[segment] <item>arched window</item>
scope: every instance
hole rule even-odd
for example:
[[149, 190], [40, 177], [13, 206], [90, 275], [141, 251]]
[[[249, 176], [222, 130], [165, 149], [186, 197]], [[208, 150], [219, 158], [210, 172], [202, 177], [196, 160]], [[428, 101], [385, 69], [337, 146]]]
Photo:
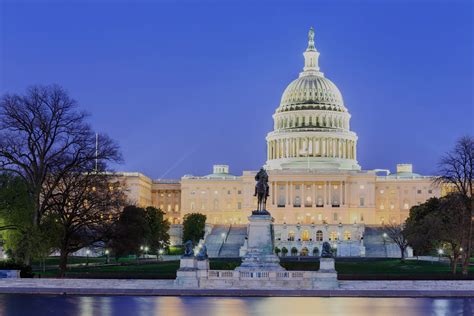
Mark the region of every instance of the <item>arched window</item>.
[[351, 232], [349, 231], [345, 231], [343, 236], [344, 238], [344, 240], [351, 240]]
[[307, 247], [305, 247], [301, 249], [300, 254], [302, 256], [308, 256], [309, 251]]
[[316, 233], [316, 241], [320, 241], [319, 242], [323, 241], [323, 232], [320, 230], [319, 229]]
[[292, 231], [291, 230], [288, 234], [288, 241], [294, 241], [295, 239], [295, 233]]
[[331, 241], [335, 241], [338, 240], [338, 235], [336, 231], [331, 231], [333, 232], [330, 232], [329, 240]]
[[310, 234], [308, 230], [304, 230], [301, 235], [301, 240], [304, 241], [309, 241], [310, 237]]

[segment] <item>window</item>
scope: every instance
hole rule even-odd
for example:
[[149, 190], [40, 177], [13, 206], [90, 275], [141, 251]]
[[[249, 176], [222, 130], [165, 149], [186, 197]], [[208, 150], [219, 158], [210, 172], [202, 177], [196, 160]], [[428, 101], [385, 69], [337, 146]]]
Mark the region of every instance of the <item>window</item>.
[[237, 208], [240, 209], [242, 208], [242, 203], [240, 202], [237, 203]]
[[408, 203], [404, 203], [404, 209], [409, 209], [409, 204]]
[[421, 194], [422, 192], [422, 190], [417, 190], [417, 194]]
[[201, 208], [202, 210], [206, 209], [206, 203], [204, 202], [201, 203]]
[[380, 191], [380, 194], [384, 194], [384, 190], [382, 188]]
[[317, 205], [315, 206], [319, 207], [323, 207], [323, 199], [320, 197], [318, 197], [317, 201]]
[[351, 240], [351, 232], [349, 231], [345, 231], [343, 236], [344, 240]]
[[395, 206], [393, 205], [395, 204], [391, 204], [390, 206], [390, 210], [391, 208], [393, 210]]
[[364, 215], [362, 214], [360, 214], [360, 221], [363, 222], [364, 220]]
[[338, 213], [333, 213], [333, 220], [336, 221], [338, 220]]
[[171, 194], [169, 192], [167, 196], [170, 197], [171, 197]]
[[215, 189], [214, 194], [218, 194], [218, 191], [216, 190]]
[[172, 207], [170, 203], [167, 207], [167, 212], [171, 212], [172, 208]]
[[195, 195], [195, 191], [191, 191], [191, 195]]
[[217, 210], [219, 206], [218, 200], [216, 198], [213, 202], [213, 206], [214, 210]]
[[384, 205], [382, 203], [380, 206], [380, 210], [383, 210], [384, 209]]
[[322, 215], [320, 212], [318, 215], [318, 220], [321, 221], [322, 221]]
[[365, 198], [364, 197], [360, 197], [360, 205], [361, 207], [365, 206]]
[[428, 193], [431, 194], [434, 192], [432, 190], [428, 190]]
[[323, 232], [320, 230], [319, 229], [316, 233], [316, 241], [320, 241], [319, 242], [323, 241]]
[[191, 210], [195, 210], [195, 203], [193, 202], [191, 202], [190, 206]]
[[295, 233], [292, 231], [291, 230], [288, 234], [288, 241], [294, 241], [295, 239]]
[[338, 240], [338, 235], [336, 231], [331, 231], [333, 232], [330, 232], [329, 240], [331, 241], [335, 241]]
[[308, 230], [304, 230], [301, 235], [301, 240], [304, 241], [309, 241], [310, 237], [309, 231]]
[[179, 212], [179, 204], [175, 204], [175, 212]]
[[242, 193], [241, 189], [240, 191], [239, 189], [237, 193], [240, 195]]
[[227, 194], [230, 195], [231, 193], [230, 189], [229, 191], [228, 189]]
[[301, 199], [298, 195], [297, 197], [296, 195], [294, 203], [294, 207], [301, 207]]
[[364, 185], [360, 185], [360, 188], [361, 190], [365, 188]]

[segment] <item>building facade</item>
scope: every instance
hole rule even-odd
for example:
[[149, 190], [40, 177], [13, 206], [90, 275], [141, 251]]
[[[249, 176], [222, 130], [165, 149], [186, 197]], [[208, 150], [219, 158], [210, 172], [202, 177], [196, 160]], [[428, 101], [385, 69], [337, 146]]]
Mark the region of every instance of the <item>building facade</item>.
[[[362, 170], [357, 160], [357, 134], [350, 129], [350, 114], [336, 85], [325, 77], [319, 66], [319, 53], [315, 46], [313, 28], [308, 33], [308, 45], [304, 54], [304, 66], [298, 77], [288, 85], [273, 116], [274, 128], [267, 136], [267, 159], [265, 167], [269, 175], [270, 196], [267, 202], [267, 208], [275, 219], [275, 224], [284, 226], [276, 231], [282, 241], [288, 241], [289, 225], [307, 225], [310, 238], [299, 236], [300, 241], [319, 241], [318, 231], [322, 232], [324, 240], [331, 240], [331, 232], [336, 231], [341, 239], [350, 236], [350, 240], [359, 240], [362, 233], [355, 225], [380, 225], [388, 223], [402, 223], [408, 216], [410, 208], [442, 193], [440, 189], [432, 184], [432, 178], [414, 173], [411, 164], [398, 164], [394, 173], [387, 170]], [[171, 223], [180, 223], [185, 214], [198, 212], [206, 215], [209, 224], [245, 224], [250, 211], [256, 208], [257, 201], [254, 195], [255, 178], [256, 171], [244, 171], [242, 175], [232, 175], [227, 165], [215, 165], [211, 174], [203, 176], [184, 176], [176, 181], [153, 180], [139, 173], [121, 173], [127, 185], [130, 199], [141, 206], [153, 205], [165, 211]], [[338, 229], [328, 230], [326, 225], [337, 225]], [[352, 225], [347, 229], [339, 225]]]

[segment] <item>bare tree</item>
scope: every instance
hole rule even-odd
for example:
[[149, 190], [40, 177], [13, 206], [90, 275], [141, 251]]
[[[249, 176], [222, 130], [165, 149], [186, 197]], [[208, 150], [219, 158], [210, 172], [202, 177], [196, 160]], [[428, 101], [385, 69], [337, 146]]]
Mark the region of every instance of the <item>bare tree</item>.
[[459, 139], [453, 149], [442, 157], [439, 166], [439, 177], [434, 181], [438, 184], [445, 184], [448, 191], [452, 191], [458, 194], [462, 200], [462, 207], [456, 211], [462, 212], [463, 223], [458, 229], [462, 231], [462, 262], [463, 266], [462, 270], [464, 275], [468, 275], [469, 260], [472, 253], [473, 238], [474, 212], [473, 185], [474, 147], [474, 139], [470, 136], [466, 136]]
[[401, 254], [401, 260], [404, 261], [405, 257], [406, 250], [409, 244], [404, 232], [404, 225], [402, 224], [390, 223], [392, 224], [385, 225], [383, 226], [382, 231], [387, 234], [387, 237], [395, 243], [399, 247]]
[[100, 135], [100, 148], [96, 152], [96, 138], [91, 128], [86, 122], [87, 114], [77, 110], [77, 104], [60, 86], [52, 86], [36, 86], [29, 89], [24, 95], [12, 94], [6, 94], [0, 100], [0, 170], [14, 173], [23, 178], [27, 186], [28, 192], [33, 202], [32, 224], [37, 227], [41, 222], [43, 215], [50, 209], [54, 193], [58, 185], [72, 172], [84, 172], [86, 168], [93, 168], [95, 160], [103, 163], [120, 161], [121, 157], [116, 143], [105, 135]]
[[[51, 182], [53, 192], [49, 209], [45, 215], [56, 222], [58, 230], [58, 248], [60, 252], [60, 275], [64, 276], [67, 266], [67, 262], [69, 254], [100, 241], [105, 242], [118, 218], [126, 200], [121, 183], [113, 179], [110, 174], [97, 172], [70, 172], [57, 184]], [[46, 186], [51, 185], [47, 181]]]

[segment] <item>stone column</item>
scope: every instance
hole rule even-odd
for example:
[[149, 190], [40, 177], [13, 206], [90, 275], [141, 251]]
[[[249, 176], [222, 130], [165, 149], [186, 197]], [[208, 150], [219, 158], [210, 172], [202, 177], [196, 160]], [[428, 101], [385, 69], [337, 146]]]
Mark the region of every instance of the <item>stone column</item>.
[[323, 198], [323, 204], [325, 207], [328, 203], [327, 202], [327, 182], [324, 182], [323, 187], [324, 190], [323, 195], [324, 193]]
[[339, 187], [339, 203], [342, 207], [343, 203], [343, 190], [342, 185], [343, 187], [343, 183], [341, 180]]
[[293, 185], [291, 181], [289, 183], [289, 194], [288, 205], [292, 205], [293, 193]]

